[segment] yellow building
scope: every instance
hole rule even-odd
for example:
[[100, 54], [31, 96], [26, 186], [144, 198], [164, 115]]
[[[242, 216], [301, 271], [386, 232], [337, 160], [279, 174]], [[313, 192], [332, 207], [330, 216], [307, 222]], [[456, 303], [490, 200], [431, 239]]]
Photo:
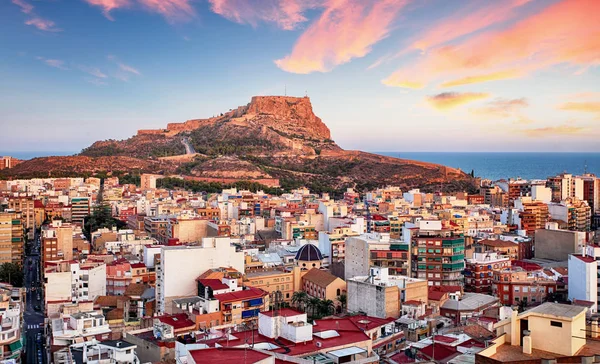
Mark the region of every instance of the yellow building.
[[501, 362], [526, 360], [528, 362], [545, 359], [555, 359], [563, 357], [582, 356], [588, 356], [600, 353], [600, 342], [593, 340], [586, 340], [586, 307], [553, 303], [546, 303], [519, 314], [516, 310], [512, 311], [507, 318], [494, 325], [498, 338], [494, 340], [490, 346], [476, 355], [476, 362], [490, 362], [490, 360]]
[[301, 290], [301, 271], [299, 267], [296, 266], [290, 269], [260, 269], [246, 274], [244, 278], [244, 286], [249, 286], [262, 289], [270, 294], [277, 291], [281, 291], [283, 300], [286, 302], [290, 302], [294, 292]]
[[338, 298], [343, 294], [346, 295], [346, 282], [340, 278], [335, 276], [324, 270], [314, 268], [306, 272], [302, 277], [302, 290], [310, 296], [325, 300], [332, 300], [337, 308], [342, 306]]
[[0, 263], [7, 263], [11, 262], [19, 264], [23, 264], [24, 246], [24, 228], [22, 222], [22, 212], [8, 211], [0, 213]]

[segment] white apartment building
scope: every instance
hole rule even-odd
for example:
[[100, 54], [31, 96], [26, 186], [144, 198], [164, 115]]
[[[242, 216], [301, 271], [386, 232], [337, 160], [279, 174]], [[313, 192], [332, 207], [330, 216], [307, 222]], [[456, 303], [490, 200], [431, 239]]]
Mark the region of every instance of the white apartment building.
[[61, 301], [74, 303], [82, 301], [92, 301], [99, 296], [106, 295], [106, 264], [101, 264], [94, 266], [85, 266], [81, 267], [79, 263], [73, 263], [69, 261], [62, 261], [58, 262], [48, 262], [49, 267], [44, 272], [45, 281], [44, 285], [45, 289], [44, 299], [46, 304], [50, 301]]
[[197, 294], [196, 278], [203, 273], [210, 269], [222, 267], [231, 267], [242, 273], [244, 272], [244, 255], [243, 251], [237, 252], [235, 247], [231, 245], [231, 239], [227, 237], [208, 237], [203, 239], [200, 246], [165, 246], [161, 247], [160, 263], [156, 266], [157, 283], [156, 288], [157, 309], [159, 313], [169, 312], [172, 307], [171, 303], [173, 299]]

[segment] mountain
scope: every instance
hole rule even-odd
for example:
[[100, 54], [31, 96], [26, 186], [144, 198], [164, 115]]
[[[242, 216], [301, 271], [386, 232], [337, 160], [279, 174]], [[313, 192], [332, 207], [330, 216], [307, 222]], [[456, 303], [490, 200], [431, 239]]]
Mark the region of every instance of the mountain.
[[459, 170], [435, 164], [394, 158], [358, 151], [343, 150], [331, 138], [330, 130], [314, 112], [309, 97], [257, 96], [252, 98], [250, 103], [211, 118], [189, 120], [182, 123], [169, 123], [165, 129], [149, 130], [139, 130], [135, 136], [125, 140], [109, 140], [96, 142], [76, 156], [37, 158], [22, 163], [10, 170], [2, 172], [5, 177], [45, 176], [49, 175], [88, 174], [106, 171], [119, 172], [135, 171], [175, 175], [181, 175], [206, 181], [252, 180], [257, 181], [279, 180], [283, 188], [293, 188], [305, 185], [317, 190], [341, 190], [348, 187], [363, 189], [392, 184], [406, 188], [419, 187], [427, 189], [464, 189], [473, 187], [473, 179]]

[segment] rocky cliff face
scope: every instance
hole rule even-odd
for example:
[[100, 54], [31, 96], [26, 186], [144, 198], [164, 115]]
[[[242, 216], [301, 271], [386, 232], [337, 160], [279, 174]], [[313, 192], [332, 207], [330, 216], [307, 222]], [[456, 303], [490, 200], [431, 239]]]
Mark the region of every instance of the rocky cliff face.
[[[149, 172], [169, 174], [173, 173], [200, 178], [278, 178], [286, 188], [292, 188], [304, 185], [319, 192], [339, 190], [349, 187], [360, 189], [373, 188], [384, 185], [396, 185], [404, 188], [421, 187], [439, 189], [442, 184], [461, 191], [472, 185], [472, 179], [460, 171], [435, 164], [385, 157], [357, 151], [345, 151], [332, 141], [329, 128], [314, 113], [309, 97], [265, 96], [256, 96], [247, 104], [213, 118], [189, 120], [183, 123], [169, 123], [166, 129], [150, 130], [140, 130], [136, 136], [122, 141], [112, 140], [97, 142], [75, 157], [56, 157], [49, 160], [39, 159], [25, 162], [13, 169], [12, 175], [28, 175], [38, 173], [67, 175], [71, 171], [80, 173], [104, 171], [123, 171], [139, 169]], [[199, 155], [189, 158], [160, 158], [186, 153], [182, 141], [185, 137]]]
[[314, 114], [310, 99], [307, 97], [297, 98], [299, 97], [274, 96], [254, 96], [247, 107], [246, 115], [265, 115], [270, 116], [284, 124], [288, 124], [286, 127], [293, 130], [303, 131], [314, 137], [322, 139], [331, 139], [330, 129], [323, 123], [321, 119]]

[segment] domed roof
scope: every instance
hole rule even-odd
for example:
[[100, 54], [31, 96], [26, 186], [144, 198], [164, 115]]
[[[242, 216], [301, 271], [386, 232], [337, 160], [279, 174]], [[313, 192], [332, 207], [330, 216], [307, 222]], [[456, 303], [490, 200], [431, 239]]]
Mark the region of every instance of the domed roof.
[[295, 257], [295, 261], [319, 261], [323, 259], [322, 252], [321, 254], [320, 249], [312, 244], [304, 244], [298, 251]]

